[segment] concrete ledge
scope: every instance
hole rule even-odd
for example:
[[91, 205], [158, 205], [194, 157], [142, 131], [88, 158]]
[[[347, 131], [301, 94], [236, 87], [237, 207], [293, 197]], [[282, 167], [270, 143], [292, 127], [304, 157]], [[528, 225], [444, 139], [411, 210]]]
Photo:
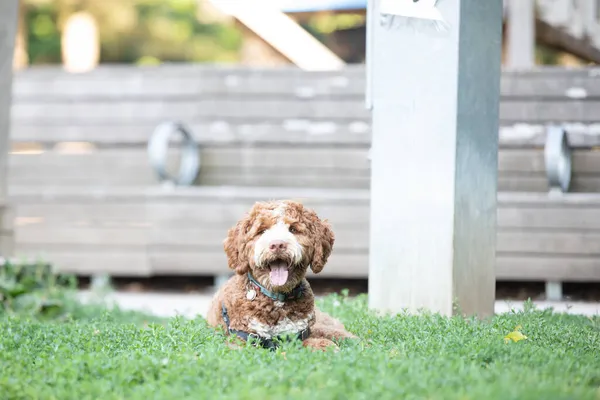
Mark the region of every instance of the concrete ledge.
[[[179, 315], [189, 318], [194, 318], [199, 315], [205, 318], [212, 298], [212, 293], [193, 294], [159, 293], [135, 293], [115, 292], [110, 294], [103, 300], [110, 304], [114, 304], [125, 310], [140, 311], [163, 317], [170, 317]], [[535, 301], [534, 305], [539, 309], [553, 308], [556, 312], [592, 316], [600, 316], [600, 303]], [[495, 305], [495, 314], [502, 314], [512, 310], [519, 311], [523, 309], [524, 301], [518, 301], [496, 300]], [[88, 291], [79, 292], [79, 298], [85, 303], [95, 299], [95, 295]]]

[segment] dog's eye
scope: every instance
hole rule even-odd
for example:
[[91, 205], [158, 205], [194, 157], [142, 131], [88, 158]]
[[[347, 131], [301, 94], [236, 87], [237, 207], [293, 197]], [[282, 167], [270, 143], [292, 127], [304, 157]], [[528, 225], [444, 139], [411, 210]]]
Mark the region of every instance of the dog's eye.
[[298, 229], [294, 226], [291, 226], [289, 230], [291, 232], [289, 233], [295, 234], [299, 233]]

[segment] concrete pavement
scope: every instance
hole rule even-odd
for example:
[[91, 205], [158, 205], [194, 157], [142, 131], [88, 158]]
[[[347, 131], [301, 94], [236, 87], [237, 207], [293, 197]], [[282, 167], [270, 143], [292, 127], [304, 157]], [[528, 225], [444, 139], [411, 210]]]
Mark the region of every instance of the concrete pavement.
[[[141, 311], [164, 317], [169, 317], [179, 315], [190, 318], [194, 318], [198, 315], [205, 317], [209, 307], [212, 295], [210, 292], [198, 294], [159, 293], [145, 292], [112, 292], [104, 299], [109, 303], [115, 304], [125, 310]], [[600, 303], [571, 302], [533, 301], [538, 309], [552, 308], [556, 311], [589, 316], [600, 315]], [[524, 301], [515, 301], [497, 300], [495, 306], [496, 313], [504, 313], [512, 310], [522, 310]], [[83, 291], [79, 294], [82, 301], [86, 302], [94, 298], [93, 292]]]

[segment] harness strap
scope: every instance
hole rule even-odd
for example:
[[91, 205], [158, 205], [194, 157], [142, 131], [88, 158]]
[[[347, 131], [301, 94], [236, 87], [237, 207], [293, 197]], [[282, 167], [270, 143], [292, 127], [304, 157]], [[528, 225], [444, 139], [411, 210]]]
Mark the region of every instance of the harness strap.
[[305, 289], [303, 284], [301, 283], [296, 287], [289, 293], [278, 293], [270, 291], [263, 286], [248, 272], [247, 276], [251, 284], [257, 288], [258, 290], [266, 296], [276, 301], [282, 301], [295, 300], [300, 298], [303, 296]]
[[[230, 326], [230, 320], [224, 303], [222, 303], [222, 315], [223, 319], [226, 324], [229, 334], [236, 335], [245, 341], [248, 341], [248, 339], [254, 339], [261, 347], [269, 349], [273, 351], [278, 347], [278, 341], [284, 340], [284, 338], [277, 336], [275, 339], [271, 338], [265, 338], [253, 333], [232, 329]], [[308, 327], [296, 334], [296, 338], [302, 341], [307, 339], [310, 335], [310, 328]]]

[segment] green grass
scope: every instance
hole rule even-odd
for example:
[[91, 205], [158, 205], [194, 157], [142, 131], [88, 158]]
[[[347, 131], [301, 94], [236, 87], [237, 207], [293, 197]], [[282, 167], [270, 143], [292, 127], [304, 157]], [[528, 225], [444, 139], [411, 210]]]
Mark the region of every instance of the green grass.
[[[5, 260], [0, 257], [0, 321], [13, 317], [34, 319], [40, 321], [68, 322], [75, 320], [88, 320], [95, 319], [108, 312], [107, 307], [100, 301], [92, 300], [90, 304], [84, 306], [75, 300], [76, 291], [78, 286], [76, 277], [71, 275], [56, 273], [51, 265], [42, 261], [35, 261]], [[130, 322], [158, 322], [162, 319], [135, 312], [123, 311], [117, 308], [109, 312], [112, 318]], [[103, 293], [98, 292], [101, 298]]]
[[[365, 297], [354, 299], [331, 295], [321, 303], [322, 308], [341, 318], [349, 329], [362, 337], [359, 341], [342, 343], [339, 353], [312, 353], [292, 343], [275, 352], [248, 347], [241, 350], [229, 350], [221, 333], [214, 333], [201, 318], [194, 320], [172, 319], [167, 322], [144, 324], [144, 316], [116, 311], [99, 313], [89, 308], [57, 321], [43, 321], [33, 317], [7, 316], [0, 320], [0, 399], [297, 399], [471, 399], [600, 399], [600, 318], [580, 317], [529, 309], [525, 311], [497, 317], [488, 322], [457, 318], [444, 318], [436, 315], [377, 317], [367, 312]], [[505, 343], [503, 338], [519, 324], [527, 340]]]

